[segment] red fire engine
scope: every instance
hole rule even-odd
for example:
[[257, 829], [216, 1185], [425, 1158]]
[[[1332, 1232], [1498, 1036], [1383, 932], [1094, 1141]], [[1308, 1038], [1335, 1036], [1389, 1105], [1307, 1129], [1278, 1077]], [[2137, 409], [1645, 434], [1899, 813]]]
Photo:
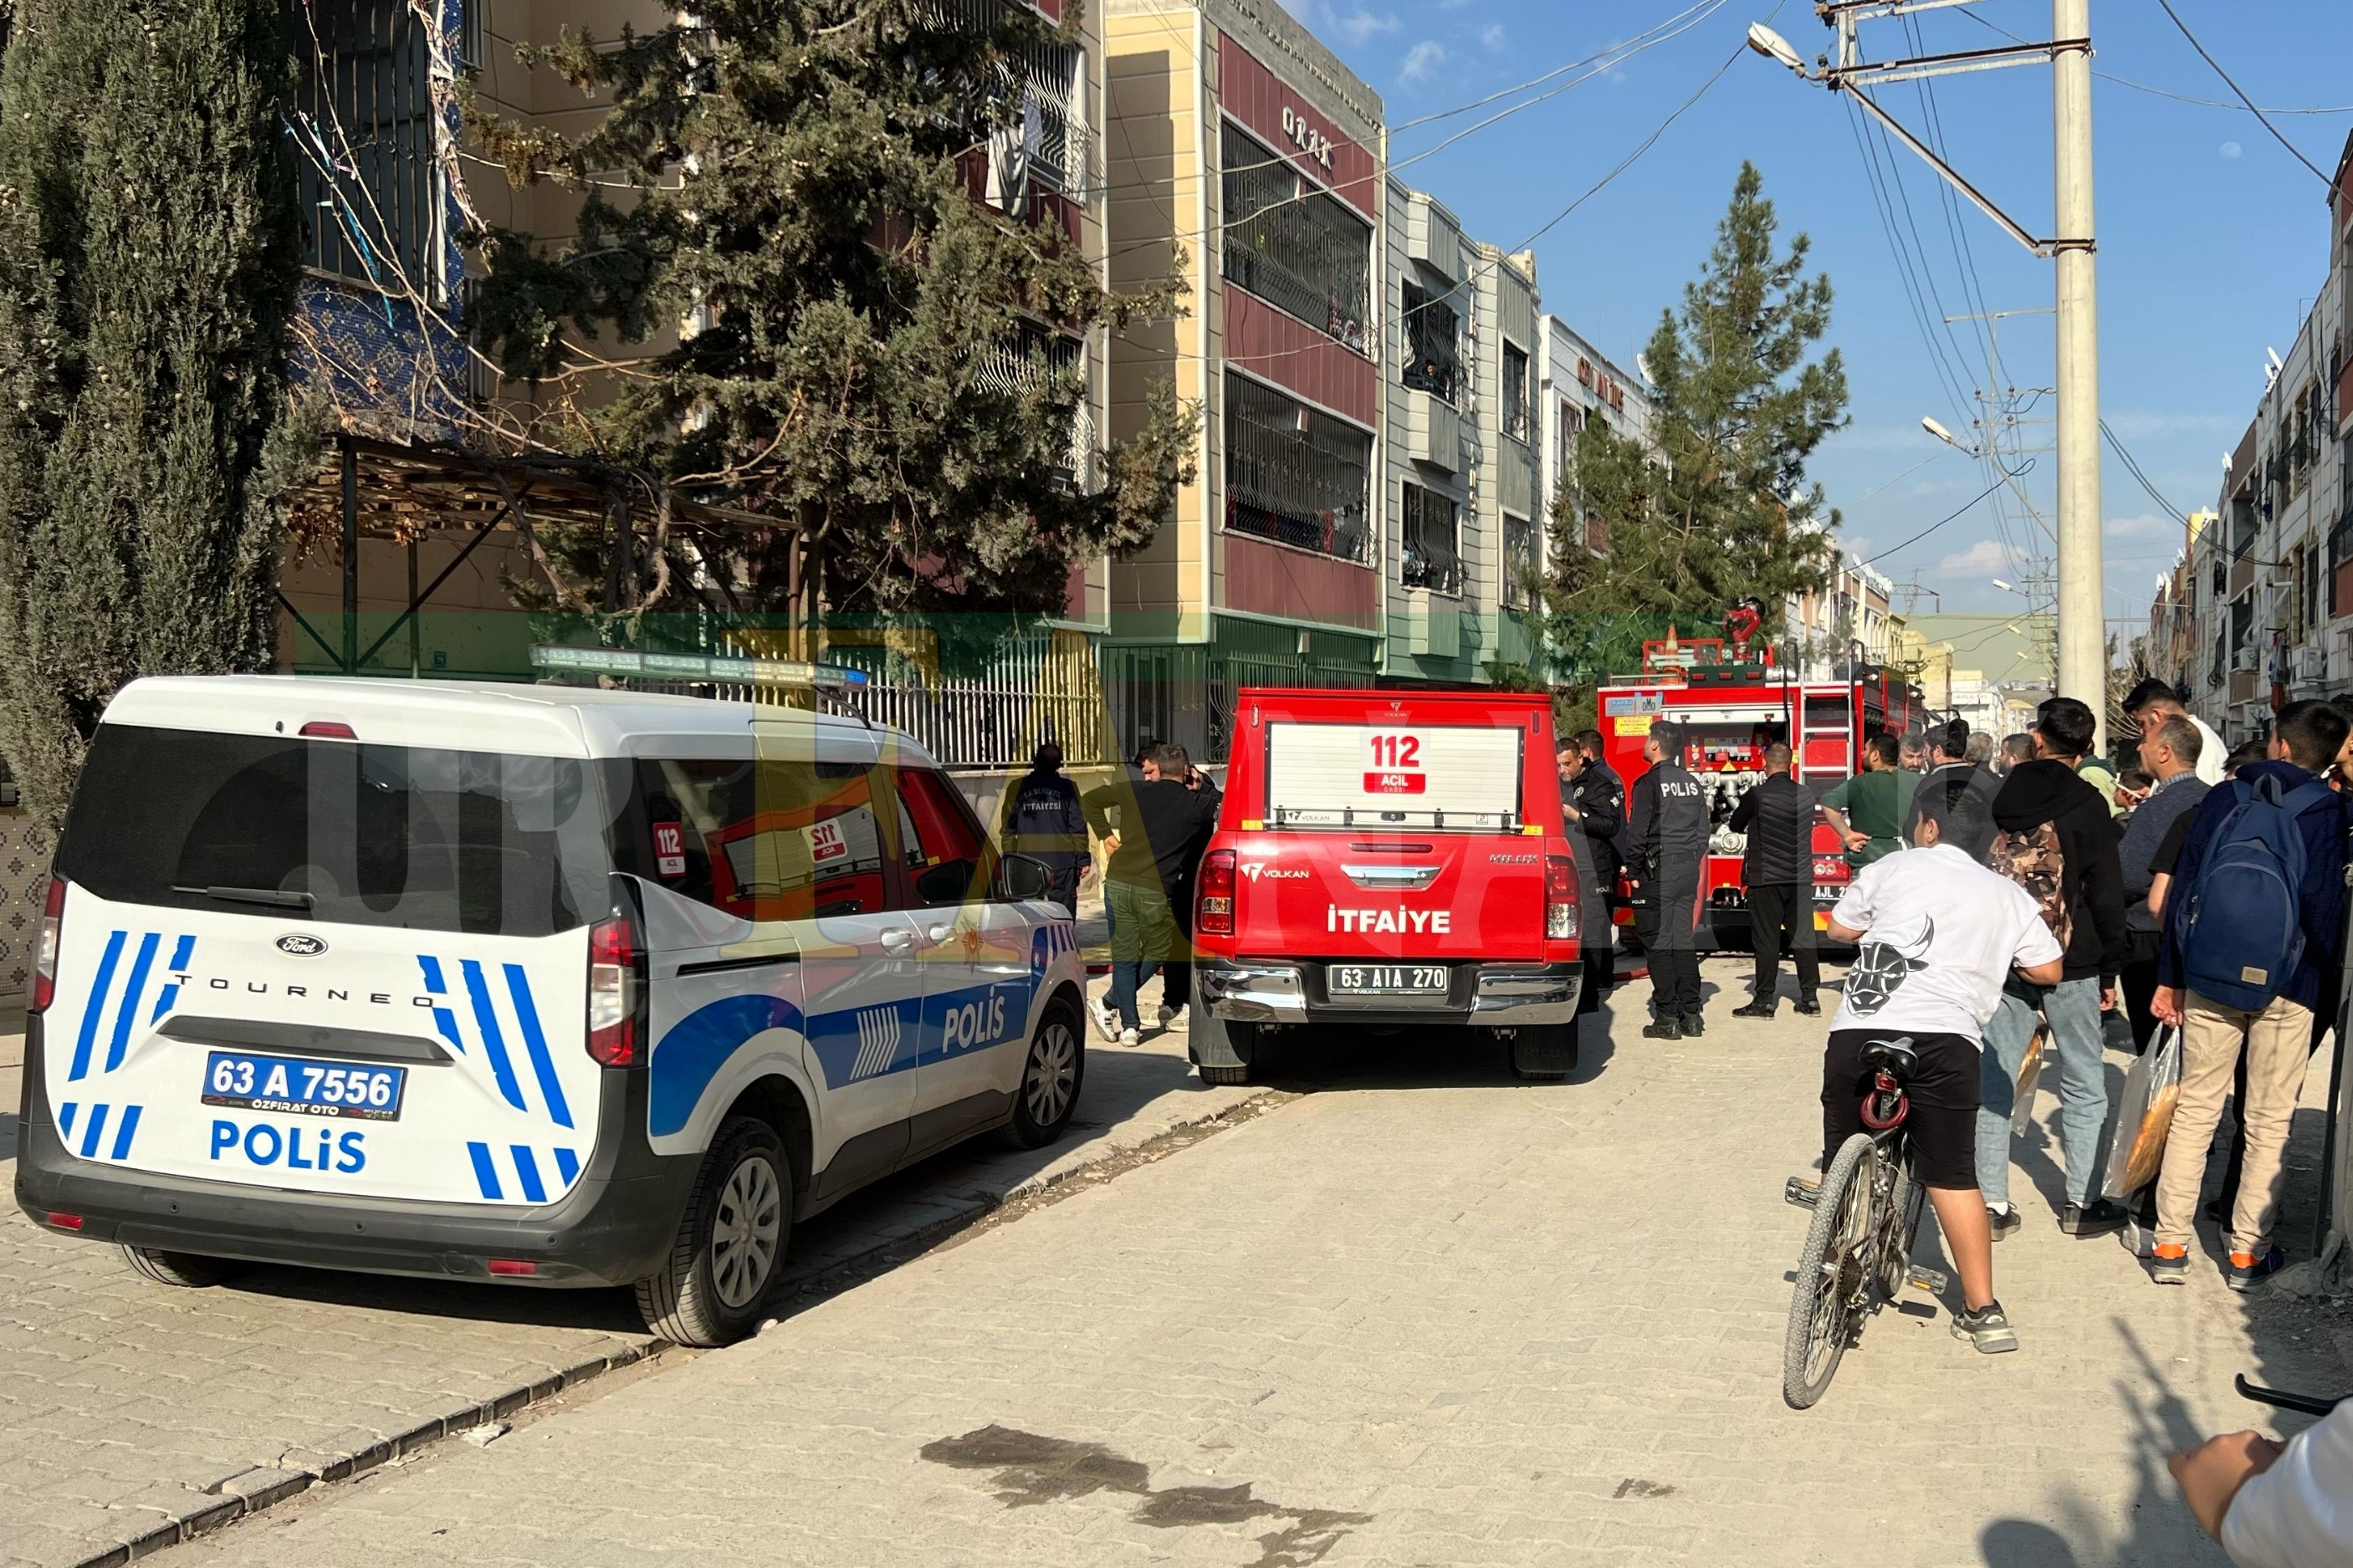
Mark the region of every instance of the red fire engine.
[[[1751, 646], [1762, 618], [1754, 601], [1745, 601], [1725, 618], [1724, 637], [1680, 638], [1671, 626], [1667, 638], [1645, 643], [1641, 675], [1614, 678], [1598, 689], [1597, 710], [1608, 762], [1630, 787], [1648, 768], [1641, 752], [1652, 723], [1671, 721], [1683, 729], [1683, 764], [1709, 792], [1713, 831], [1704, 876], [1704, 909], [1698, 939], [1702, 949], [1746, 946], [1748, 916], [1741, 868], [1746, 837], [1726, 826], [1743, 793], [1763, 780], [1765, 751], [1775, 742], [1789, 743], [1796, 777], [1824, 795], [1858, 770], [1864, 738], [1882, 731], [1900, 735], [1922, 728], [1926, 714], [1917, 691], [1901, 675], [1859, 660], [1844, 667], [1849, 679], [1809, 681], [1773, 661], [1769, 646]], [[1834, 830], [1818, 818], [1814, 837], [1817, 929], [1852, 876]], [[1631, 911], [1620, 909], [1617, 922], [1630, 926]]]

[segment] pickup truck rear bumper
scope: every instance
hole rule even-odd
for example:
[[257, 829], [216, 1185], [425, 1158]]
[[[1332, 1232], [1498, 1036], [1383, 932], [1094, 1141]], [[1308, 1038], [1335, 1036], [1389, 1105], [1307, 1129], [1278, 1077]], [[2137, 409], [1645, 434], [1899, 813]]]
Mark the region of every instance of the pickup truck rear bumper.
[[1451, 964], [1448, 993], [1425, 998], [1396, 996], [1333, 999], [1324, 990], [1323, 961], [1199, 960], [1192, 972], [1198, 997], [1213, 1016], [1226, 1021], [1268, 1024], [1345, 1023], [1400, 1024], [1444, 1024], [1506, 1027], [1571, 1023], [1586, 973], [1582, 963], [1550, 964], [1460, 963]]

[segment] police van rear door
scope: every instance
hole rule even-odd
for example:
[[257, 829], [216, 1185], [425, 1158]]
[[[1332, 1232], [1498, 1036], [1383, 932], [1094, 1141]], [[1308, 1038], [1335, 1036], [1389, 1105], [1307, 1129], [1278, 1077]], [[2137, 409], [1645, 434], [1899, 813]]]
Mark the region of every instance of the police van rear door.
[[[139, 721], [101, 724], [83, 771], [55, 869], [67, 883], [56, 997], [44, 1020], [42, 1066], [50, 1110], [69, 1151], [86, 1160], [180, 1177], [359, 1196], [528, 1206], [561, 1198], [588, 1163], [596, 1133], [603, 1070], [586, 1051], [589, 929], [613, 910], [607, 766], [579, 755], [524, 754], [406, 743], [415, 735], [372, 734], [364, 708], [348, 721], [254, 723], [263, 733], [177, 728], [150, 702]], [[519, 742], [562, 746], [562, 720], [542, 716], [520, 727]]]

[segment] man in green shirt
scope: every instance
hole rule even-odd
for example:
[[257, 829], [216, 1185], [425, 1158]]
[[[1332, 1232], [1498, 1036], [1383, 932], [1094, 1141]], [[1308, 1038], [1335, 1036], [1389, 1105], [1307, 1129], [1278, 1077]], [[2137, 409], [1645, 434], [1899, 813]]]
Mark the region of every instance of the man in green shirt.
[[1863, 772], [1831, 790], [1821, 801], [1825, 817], [1844, 842], [1850, 866], [1858, 870], [1903, 847], [1899, 828], [1908, 814], [1920, 774], [1899, 768], [1900, 749], [1896, 738], [1883, 733], [1868, 738], [1862, 751]]

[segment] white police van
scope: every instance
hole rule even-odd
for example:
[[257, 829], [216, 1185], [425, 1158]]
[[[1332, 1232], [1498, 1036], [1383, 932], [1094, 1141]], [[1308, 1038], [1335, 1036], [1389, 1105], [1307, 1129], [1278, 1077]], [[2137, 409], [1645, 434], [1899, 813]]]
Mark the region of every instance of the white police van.
[[112, 701], [90, 747], [55, 863], [26, 1046], [17, 1201], [48, 1229], [120, 1244], [137, 1270], [167, 1284], [210, 1284], [240, 1259], [554, 1286], [633, 1286], [649, 1327], [683, 1344], [719, 1344], [754, 1327], [795, 1220], [944, 1147], [995, 1128], [1032, 1147], [1061, 1133], [1082, 1084], [1082, 969], [1066, 911], [1044, 901], [1045, 868], [1018, 855], [998, 858], [960, 794], [920, 747], [898, 732], [794, 709], [543, 686], [216, 677], [141, 679]]

